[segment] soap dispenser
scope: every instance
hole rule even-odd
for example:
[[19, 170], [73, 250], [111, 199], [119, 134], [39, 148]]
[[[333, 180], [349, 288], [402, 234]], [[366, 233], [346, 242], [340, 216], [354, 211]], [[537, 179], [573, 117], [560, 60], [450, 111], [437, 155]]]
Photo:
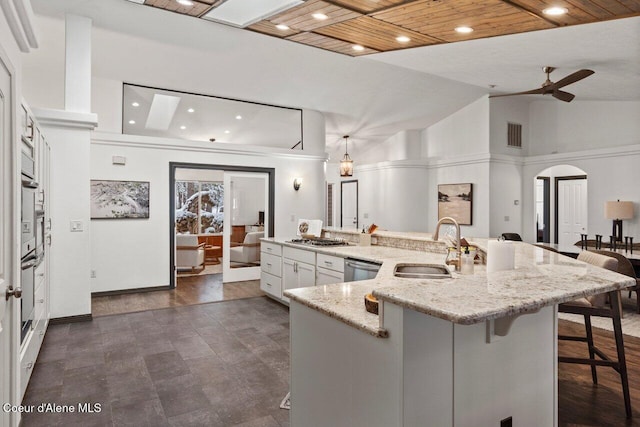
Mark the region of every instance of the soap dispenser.
[[462, 255], [461, 264], [461, 268], [460, 273], [466, 275], [470, 275], [474, 273], [474, 255], [470, 254], [468, 245]]

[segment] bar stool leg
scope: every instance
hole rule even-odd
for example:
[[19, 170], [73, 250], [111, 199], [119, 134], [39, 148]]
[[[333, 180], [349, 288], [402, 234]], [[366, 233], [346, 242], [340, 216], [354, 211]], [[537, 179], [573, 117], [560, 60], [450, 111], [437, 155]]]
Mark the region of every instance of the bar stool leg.
[[[593, 338], [591, 320], [590, 315], [586, 314], [584, 316], [586, 334], [589, 356], [591, 360], [595, 360], [595, 355]], [[594, 384], [598, 384], [596, 367], [595, 365], [591, 365], [592, 380]]]
[[623, 394], [625, 405], [626, 415], [628, 419], [632, 418], [632, 412], [630, 398], [628, 379], [626, 362], [624, 345], [621, 324], [620, 299], [620, 295], [619, 291], [614, 291], [609, 293], [610, 295], [613, 314], [612, 321], [613, 319], [614, 333], [616, 342], [619, 370], [622, 384]]

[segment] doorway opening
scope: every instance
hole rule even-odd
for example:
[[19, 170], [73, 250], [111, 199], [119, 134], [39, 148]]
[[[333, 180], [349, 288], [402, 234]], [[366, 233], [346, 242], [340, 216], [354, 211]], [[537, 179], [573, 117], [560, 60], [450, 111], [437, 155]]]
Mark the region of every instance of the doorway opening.
[[563, 248], [570, 247], [581, 239], [580, 234], [588, 233], [588, 184], [586, 171], [571, 165], [558, 165], [542, 170], [534, 180], [535, 232], [537, 242], [552, 242]]
[[252, 292], [261, 295], [258, 281], [260, 273], [260, 238], [274, 235], [274, 201], [275, 169], [222, 165], [212, 165], [170, 162], [170, 288], [199, 287], [195, 292], [209, 299], [218, 300], [255, 296]]

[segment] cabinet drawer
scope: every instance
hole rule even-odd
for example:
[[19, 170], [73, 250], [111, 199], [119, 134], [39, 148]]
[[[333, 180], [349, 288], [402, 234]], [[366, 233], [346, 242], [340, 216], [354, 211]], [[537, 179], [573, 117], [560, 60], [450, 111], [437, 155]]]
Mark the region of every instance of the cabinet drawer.
[[31, 375], [35, 366], [36, 358], [42, 341], [32, 330], [31, 336], [27, 338], [28, 340], [21, 358], [20, 373], [20, 400], [22, 400], [28, 384]]
[[340, 272], [328, 269], [322, 267], [318, 267], [316, 274], [316, 286], [326, 285], [331, 284], [340, 283], [344, 282], [344, 276], [342, 272]]
[[270, 274], [263, 271], [261, 274], [260, 286], [261, 290], [279, 299], [283, 298], [282, 297], [282, 283], [281, 278]]
[[269, 253], [263, 252], [261, 254], [261, 269], [262, 271], [278, 277], [282, 277], [281, 270], [281, 264], [282, 258], [279, 256], [273, 255]]
[[261, 242], [261, 251], [267, 253], [268, 253], [279, 256], [282, 255], [282, 246], [278, 244], [269, 242], [262, 241], [264, 242]]
[[41, 287], [44, 282], [45, 271], [46, 267], [46, 262], [44, 259], [36, 268], [34, 272], [34, 288], [37, 292], [38, 288]]
[[344, 272], [344, 259], [340, 257], [322, 254], [317, 254], [317, 267], [321, 267], [339, 272]]
[[288, 247], [284, 247], [283, 253], [284, 257], [297, 261], [302, 262], [309, 264], [315, 265], [316, 257], [316, 253], [312, 251]]

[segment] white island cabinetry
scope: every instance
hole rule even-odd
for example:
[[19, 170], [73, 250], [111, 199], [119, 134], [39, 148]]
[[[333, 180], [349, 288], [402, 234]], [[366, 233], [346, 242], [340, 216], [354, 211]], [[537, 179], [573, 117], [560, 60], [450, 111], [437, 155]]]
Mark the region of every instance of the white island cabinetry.
[[[315, 286], [316, 270], [316, 253], [311, 251], [288, 247], [284, 246], [283, 251], [283, 290], [313, 286]], [[286, 302], [290, 302], [288, 297], [282, 297]]]
[[282, 298], [282, 246], [276, 243], [263, 241], [261, 244], [261, 274], [260, 287], [262, 291], [279, 300], [283, 299]]
[[344, 258], [318, 253], [317, 255], [316, 285], [325, 285], [345, 282], [344, 281]]

